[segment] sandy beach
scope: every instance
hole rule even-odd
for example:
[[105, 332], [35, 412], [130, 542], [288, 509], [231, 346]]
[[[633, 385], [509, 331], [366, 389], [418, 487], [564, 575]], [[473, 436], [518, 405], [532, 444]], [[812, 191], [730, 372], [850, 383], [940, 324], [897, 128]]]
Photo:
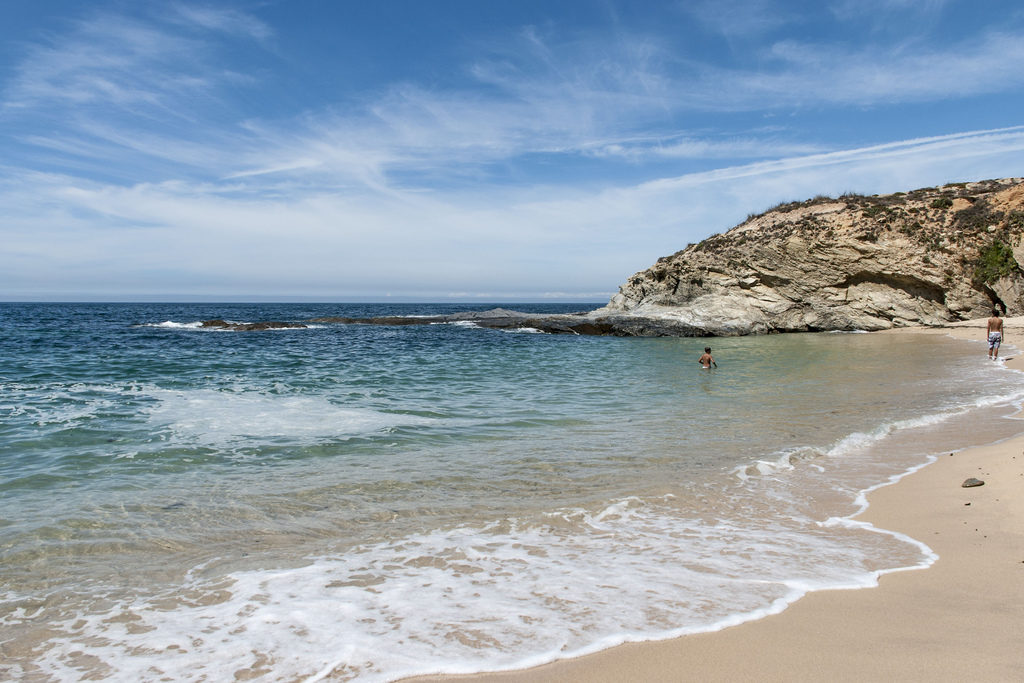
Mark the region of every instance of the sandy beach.
[[[1024, 679], [1024, 435], [942, 456], [933, 463], [869, 495], [870, 508], [857, 519], [908, 535], [929, 545], [940, 558], [928, 569], [885, 574], [872, 589], [816, 592], [804, 597], [780, 614], [719, 631], [664, 641], [623, 645], [585, 657], [557, 662], [528, 670], [468, 676], [428, 677], [414, 680], [547, 681], [883, 681], [1018, 681]], [[979, 362], [985, 362], [985, 320], [959, 323], [942, 328], [908, 328], [881, 334], [946, 334], [978, 341]], [[1024, 335], [1024, 317], [1005, 319], [1007, 343], [1016, 345]], [[965, 488], [960, 485], [971, 476], [985, 482], [983, 486]], [[1020, 357], [1006, 360], [1009, 367], [1024, 370]], [[986, 444], [986, 434], [978, 433], [972, 440]]]

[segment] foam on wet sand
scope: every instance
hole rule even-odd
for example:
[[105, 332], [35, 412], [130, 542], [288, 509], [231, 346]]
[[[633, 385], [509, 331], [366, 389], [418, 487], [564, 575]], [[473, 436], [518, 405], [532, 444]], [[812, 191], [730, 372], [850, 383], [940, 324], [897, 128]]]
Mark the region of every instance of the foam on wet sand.
[[[998, 443], [971, 448], [939, 457], [934, 463], [869, 494], [870, 507], [857, 519], [924, 541], [939, 557], [929, 569], [884, 574], [875, 589], [822, 591], [809, 594], [779, 614], [716, 632], [685, 636], [667, 641], [627, 644], [587, 656], [520, 671], [453, 677], [428, 677], [415, 680], [552, 681], [839, 681], [900, 680], [905, 681], [1020, 680], [1024, 667], [1024, 439], [1024, 434]], [[979, 341], [979, 362], [987, 362], [983, 319], [939, 328], [896, 330], [894, 334], [918, 333], [945, 334]], [[1005, 319], [1007, 344], [1017, 344], [1024, 336], [1023, 317]], [[971, 476], [984, 481], [985, 485], [967, 489], [960, 485]], [[1006, 360], [1008, 367], [1024, 371], [1021, 357]], [[986, 444], [986, 433], [969, 434], [974, 443]], [[1005, 357], [1018, 354], [1004, 347]]]

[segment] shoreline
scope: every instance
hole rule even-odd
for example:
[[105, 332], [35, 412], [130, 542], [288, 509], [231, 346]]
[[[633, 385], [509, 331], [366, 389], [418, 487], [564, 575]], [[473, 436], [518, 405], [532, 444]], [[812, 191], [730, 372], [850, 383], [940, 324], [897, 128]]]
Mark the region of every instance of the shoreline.
[[[1018, 435], [993, 444], [978, 435], [976, 444], [928, 463], [895, 481], [867, 492], [869, 507], [853, 519], [909, 536], [928, 545], [939, 557], [930, 567], [883, 572], [875, 588], [815, 591], [800, 598], [782, 612], [721, 630], [660, 641], [628, 643], [595, 653], [522, 670], [462, 675], [420, 676], [407, 681], [565, 682], [675, 681], [912, 680], [1019, 680], [1024, 664], [1020, 635], [1024, 630], [1024, 488], [1024, 422]], [[875, 334], [941, 334], [978, 341], [979, 362], [985, 362], [984, 319], [938, 327], [901, 328]], [[1024, 336], [1024, 317], [1004, 319], [1008, 345]], [[963, 489], [962, 482], [971, 476], [984, 480], [985, 486]], [[1024, 371], [1024, 359], [1015, 353], [1006, 366]]]

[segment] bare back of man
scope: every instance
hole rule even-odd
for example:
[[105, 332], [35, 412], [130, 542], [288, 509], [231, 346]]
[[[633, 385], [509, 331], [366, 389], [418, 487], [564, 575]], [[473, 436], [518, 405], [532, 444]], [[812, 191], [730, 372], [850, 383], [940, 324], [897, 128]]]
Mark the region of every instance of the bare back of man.
[[698, 359], [698, 363], [705, 369], [713, 367], [717, 368], [717, 364], [711, 353], [711, 348], [706, 346], [703, 355]]
[[987, 325], [988, 357], [993, 360], [997, 359], [1000, 345], [1003, 338], [1003, 320], [1000, 318], [998, 309], [994, 309], [992, 316], [988, 320]]

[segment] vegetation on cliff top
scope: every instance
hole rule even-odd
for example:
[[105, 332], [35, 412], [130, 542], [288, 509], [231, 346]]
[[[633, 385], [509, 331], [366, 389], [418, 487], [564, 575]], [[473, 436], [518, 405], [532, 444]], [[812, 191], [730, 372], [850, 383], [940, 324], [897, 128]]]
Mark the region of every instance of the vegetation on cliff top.
[[[929, 253], [941, 251], [958, 257], [965, 271], [974, 274], [974, 282], [988, 283], [1019, 268], [1006, 242], [1009, 232], [1024, 232], [1024, 211], [1016, 210], [1005, 213], [992, 207], [987, 199], [987, 195], [1019, 183], [1017, 179], [950, 184], [884, 195], [865, 195], [849, 192], [837, 198], [821, 195], [805, 201], [781, 203], [762, 213], [749, 215], [744, 222], [724, 234], [715, 234], [696, 244], [690, 244], [684, 251], [718, 253], [754, 240], [769, 238], [784, 238], [797, 233], [813, 241], [831, 241], [838, 229], [847, 230], [859, 241], [875, 243], [886, 233], [896, 233], [921, 245], [923, 258], [927, 262]], [[813, 209], [824, 205], [842, 205], [843, 210]], [[839, 227], [836, 215], [845, 215], [846, 227]], [[958, 210], [952, 211], [956, 200], [960, 200]], [[753, 221], [760, 223], [755, 229], [750, 229]], [[996, 242], [1006, 249], [995, 247]]]

